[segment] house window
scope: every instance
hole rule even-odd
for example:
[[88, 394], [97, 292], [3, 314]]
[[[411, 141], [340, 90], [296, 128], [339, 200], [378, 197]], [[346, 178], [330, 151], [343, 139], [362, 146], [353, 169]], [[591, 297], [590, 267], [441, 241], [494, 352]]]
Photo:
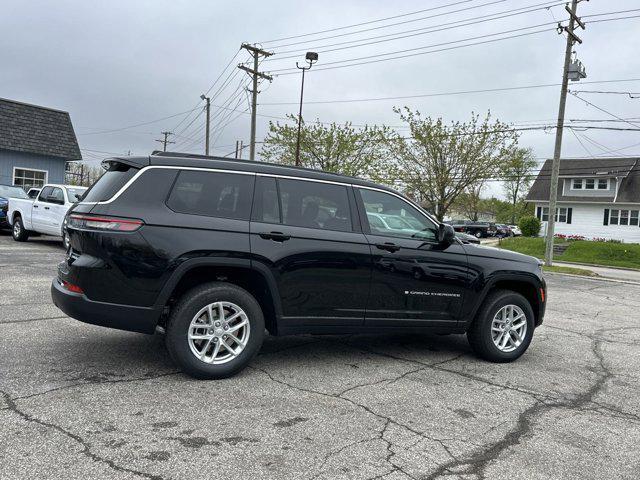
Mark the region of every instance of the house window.
[[585, 189], [592, 190], [596, 189], [601, 190], [609, 190], [609, 179], [599, 179], [589, 178], [587, 179], [573, 179], [571, 185], [571, 190], [581, 190]]
[[[561, 207], [556, 209], [555, 222], [560, 223], [567, 223], [567, 207]], [[542, 212], [542, 216], [541, 220], [544, 222], [548, 221], [549, 217], [549, 207], [543, 207]]]
[[609, 225], [634, 226], [639, 226], [639, 218], [640, 210], [630, 210], [612, 209], [610, 212]]
[[47, 182], [48, 171], [43, 170], [27, 169], [19, 168], [14, 168], [13, 175], [13, 183], [15, 186], [19, 186], [26, 190], [33, 187], [40, 188]]

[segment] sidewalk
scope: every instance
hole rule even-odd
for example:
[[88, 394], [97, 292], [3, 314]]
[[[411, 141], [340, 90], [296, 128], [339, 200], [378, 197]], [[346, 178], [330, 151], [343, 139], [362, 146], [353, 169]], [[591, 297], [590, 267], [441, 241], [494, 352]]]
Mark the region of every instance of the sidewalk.
[[595, 266], [582, 264], [554, 261], [553, 265], [581, 268], [592, 271], [602, 277], [615, 279], [618, 280], [631, 281], [640, 283], [640, 270], [631, 270], [612, 268], [614, 267]]

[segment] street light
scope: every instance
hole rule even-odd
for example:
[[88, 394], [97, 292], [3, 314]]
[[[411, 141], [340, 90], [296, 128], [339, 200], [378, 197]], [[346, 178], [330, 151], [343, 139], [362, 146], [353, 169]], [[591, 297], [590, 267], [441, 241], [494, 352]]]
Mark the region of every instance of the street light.
[[295, 165], [300, 167], [300, 139], [301, 133], [302, 111], [303, 100], [304, 84], [305, 72], [311, 68], [314, 63], [318, 61], [318, 53], [314, 52], [307, 52], [305, 58], [305, 59], [309, 66], [304, 66], [300, 67], [297, 61], [295, 66], [302, 71], [301, 93], [300, 98], [300, 102], [298, 122], [298, 127], [296, 149], [296, 154]]
[[200, 97], [201, 99], [206, 101], [206, 122], [205, 143], [205, 155], [209, 155], [210, 128], [210, 98], [203, 94]]

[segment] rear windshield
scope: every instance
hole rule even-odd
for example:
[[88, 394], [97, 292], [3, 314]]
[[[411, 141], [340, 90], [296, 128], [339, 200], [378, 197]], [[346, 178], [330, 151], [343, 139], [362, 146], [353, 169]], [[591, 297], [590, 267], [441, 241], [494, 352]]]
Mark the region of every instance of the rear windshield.
[[139, 171], [139, 169], [122, 167], [122, 169], [112, 170], [107, 171], [91, 186], [82, 199], [83, 202], [99, 202], [109, 200]]
[[15, 198], [28, 199], [28, 196], [22, 188], [14, 186], [0, 185], [0, 197], [7, 198]]

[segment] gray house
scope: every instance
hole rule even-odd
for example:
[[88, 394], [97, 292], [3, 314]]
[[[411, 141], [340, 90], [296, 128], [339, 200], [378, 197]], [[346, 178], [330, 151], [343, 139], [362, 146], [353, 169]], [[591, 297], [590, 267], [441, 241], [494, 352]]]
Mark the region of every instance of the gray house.
[[16, 185], [24, 188], [39, 187], [46, 183], [64, 183], [66, 162], [82, 159], [74, 130], [68, 112], [53, 109], [0, 98], [0, 184]]

